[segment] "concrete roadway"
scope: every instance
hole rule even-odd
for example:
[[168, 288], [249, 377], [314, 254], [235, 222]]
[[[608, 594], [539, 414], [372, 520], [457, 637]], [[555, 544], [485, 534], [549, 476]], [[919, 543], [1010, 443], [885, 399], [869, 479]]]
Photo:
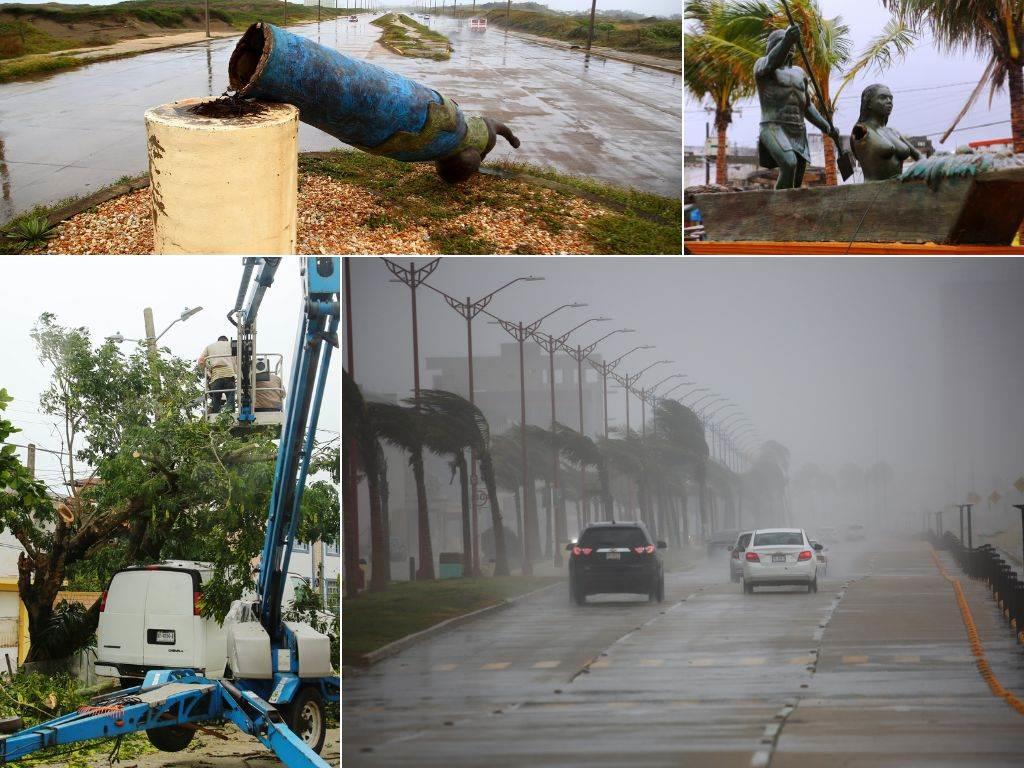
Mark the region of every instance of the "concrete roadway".
[[[739, 585], [728, 583], [724, 558], [667, 578], [666, 602], [659, 606], [638, 598], [597, 596], [585, 607], [572, 607], [562, 585], [464, 627], [426, 641], [344, 681], [344, 764], [348, 766], [751, 766], [1020, 765], [1024, 747], [1024, 718], [991, 694], [975, 668], [951, 586], [939, 576], [925, 543], [906, 541], [886, 546], [841, 544], [830, 547], [830, 572], [816, 595], [785, 587], [744, 596]], [[983, 587], [962, 581], [993, 667], [1005, 688], [1024, 694], [1024, 658]]]
[[[341, 51], [417, 77], [457, 99], [469, 111], [481, 110], [509, 121], [524, 143], [517, 153], [501, 141], [491, 160], [507, 156], [675, 197], [681, 196], [681, 77], [596, 57], [589, 63], [576, 53], [531, 44], [494, 30], [473, 35], [454, 20], [439, 20], [442, 30], [451, 34], [455, 51], [450, 62], [409, 59], [392, 54], [375, 43], [382, 31], [369, 23], [373, 16], [364, 13], [355, 24], [342, 20], [296, 26], [290, 30]], [[90, 193], [122, 176], [143, 173], [147, 163], [143, 114], [150, 107], [188, 97], [221, 94], [227, 86], [227, 63], [237, 38], [227, 38], [96, 64], [36, 80], [0, 85], [0, 225], [35, 205]], [[331, 150], [345, 145], [308, 125], [300, 126], [300, 149], [307, 151]]]

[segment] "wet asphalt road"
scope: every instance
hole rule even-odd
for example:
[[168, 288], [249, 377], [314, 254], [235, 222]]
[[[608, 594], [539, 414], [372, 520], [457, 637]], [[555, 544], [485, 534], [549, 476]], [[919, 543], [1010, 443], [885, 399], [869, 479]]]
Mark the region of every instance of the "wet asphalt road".
[[[666, 601], [661, 607], [639, 599], [600, 596], [584, 607], [571, 607], [562, 585], [508, 609], [412, 647], [362, 673], [351, 674], [344, 681], [344, 765], [353, 766], [804, 766], [1019, 765], [1024, 748], [1024, 718], [990, 693], [976, 669], [950, 585], [939, 576], [926, 544], [907, 541], [885, 546], [842, 544], [830, 547], [830, 572], [816, 595], [785, 587], [748, 596], [728, 580], [723, 559], [668, 578]], [[1006, 688], [1024, 693], [1024, 657], [982, 586], [963, 583], [992, 665]]]
[[[450, 62], [406, 59], [374, 46], [381, 30], [369, 24], [372, 16], [364, 13], [355, 24], [342, 20], [291, 27], [295, 33], [420, 79], [457, 99], [467, 111], [481, 110], [508, 121], [524, 143], [519, 153], [502, 143], [490, 158], [511, 157], [675, 197], [681, 196], [681, 77], [595, 57], [589, 64], [581, 55], [524, 42], [495, 30], [473, 34], [453, 20], [436, 21], [451, 38], [455, 52]], [[227, 87], [227, 64], [236, 39], [228, 38], [88, 66], [42, 79], [0, 85], [0, 224], [35, 205], [90, 193], [122, 176], [143, 173], [147, 164], [143, 111], [153, 106], [192, 96], [219, 95]], [[300, 149], [314, 151], [342, 147], [339, 141], [305, 124], [300, 129]]]

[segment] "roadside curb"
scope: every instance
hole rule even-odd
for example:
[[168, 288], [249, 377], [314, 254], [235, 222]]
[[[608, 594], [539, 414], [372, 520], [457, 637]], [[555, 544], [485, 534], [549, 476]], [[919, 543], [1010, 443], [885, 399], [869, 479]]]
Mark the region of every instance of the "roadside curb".
[[406, 636], [361, 656], [357, 661], [357, 668], [366, 668], [394, 655], [411, 646], [475, 620], [512, 607], [524, 599], [558, 587], [562, 583], [560, 581], [505, 600], [499, 603], [465, 614], [451, 618], [420, 631]]
[[53, 211], [47, 217], [47, 225], [52, 227], [72, 217], [111, 200], [141, 189], [147, 188], [150, 183], [148, 174], [134, 177], [127, 182], [110, 186]]

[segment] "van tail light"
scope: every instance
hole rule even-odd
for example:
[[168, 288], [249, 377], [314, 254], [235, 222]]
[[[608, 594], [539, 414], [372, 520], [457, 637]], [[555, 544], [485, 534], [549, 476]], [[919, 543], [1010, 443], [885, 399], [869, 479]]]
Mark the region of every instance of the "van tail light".
[[634, 547], [633, 550], [638, 555], [646, 553], [647, 554], [653, 554], [657, 548], [653, 545], [646, 545], [644, 546]]
[[201, 603], [202, 593], [199, 591], [193, 591], [193, 616], [201, 616]]
[[758, 553], [753, 552], [747, 552], [745, 556], [746, 560], [750, 562], [758, 562], [760, 561]]
[[103, 591], [101, 596], [100, 603], [99, 612], [102, 613], [105, 611], [105, 608], [108, 594], [107, 591]]
[[797, 558], [798, 562], [810, 560], [813, 556], [811, 551], [807, 550], [800, 552]]
[[575, 545], [572, 551], [574, 555], [578, 556], [583, 555], [589, 555], [592, 553], [593, 549], [589, 547], [583, 548]]

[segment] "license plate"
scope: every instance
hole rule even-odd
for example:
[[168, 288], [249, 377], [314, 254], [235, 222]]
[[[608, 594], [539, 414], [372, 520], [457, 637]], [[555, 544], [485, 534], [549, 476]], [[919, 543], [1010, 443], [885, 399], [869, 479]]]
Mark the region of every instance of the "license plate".
[[772, 557], [772, 563], [782, 563], [786, 562], [786, 555], [782, 554], [774, 554]]
[[160, 644], [175, 644], [175, 631], [159, 630], [156, 633], [156, 642]]
[[606, 560], [621, 560], [621, 553], [617, 552], [607, 552], [606, 555]]

